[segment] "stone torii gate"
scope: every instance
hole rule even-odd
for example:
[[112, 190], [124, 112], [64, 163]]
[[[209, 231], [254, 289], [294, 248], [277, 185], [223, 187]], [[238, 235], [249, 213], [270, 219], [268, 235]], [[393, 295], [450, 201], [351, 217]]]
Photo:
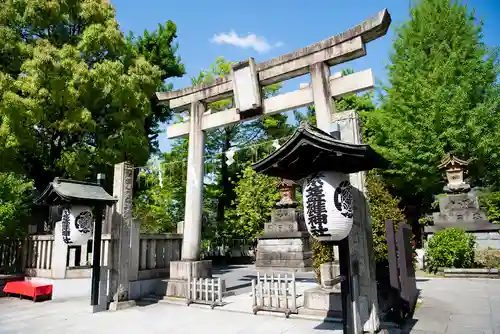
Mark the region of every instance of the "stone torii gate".
[[[375, 16], [348, 30], [312, 45], [264, 62], [256, 64], [253, 58], [234, 64], [230, 75], [207, 84], [202, 84], [171, 92], [156, 92], [159, 103], [167, 104], [176, 111], [189, 111], [189, 120], [167, 127], [167, 135], [170, 139], [189, 135], [186, 198], [186, 204], [184, 220], [184, 236], [182, 250], [182, 261], [191, 262], [189, 272], [194, 275], [193, 270], [199, 270], [200, 262], [202, 211], [204, 132], [213, 129], [303, 107], [314, 104], [318, 128], [330, 134], [333, 121], [340, 122], [349, 133], [342, 134], [342, 140], [350, 140], [355, 143], [361, 143], [360, 131], [355, 113], [350, 112], [348, 118], [354, 122], [347, 126], [338, 119], [332, 99], [348, 94], [360, 92], [374, 87], [374, 77], [370, 69], [344, 76], [330, 76], [330, 67], [351, 60], [365, 56], [366, 52], [365, 44], [386, 34], [391, 21], [390, 15], [385, 8]], [[361, 284], [360, 295], [365, 298], [360, 300], [361, 316], [366, 331], [376, 331], [378, 327], [376, 283], [374, 279], [367, 283], [366, 292]], [[262, 99], [261, 87], [303, 75], [309, 73], [311, 77], [311, 84], [296, 91]], [[205, 111], [205, 104], [229, 97], [234, 97], [234, 107], [220, 112]], [[374, 262], [362, 259], [358, 261], [360, 273], [374, 273]], [[366, 218], [361, 218], [362, 229], [351, 233], [364, 233], [368, 228], [371, 238], [371, 229], [369, 215], [366, 209], [360, 208]], [[184, 278], [189, 269], [180, 269], [180, 263], [172, 263], [171, 276], [176, 276], [175, 271], [184, 271], [176, 277]], [[353, 241], [350, 245], [365, 248], [358, 252], [360, 257], [370, 253], [367, 243]], [[352, 185], [363, 191], [363, 177], [356, 177]], [[366, 240], [355, 235], [354, 240]]]

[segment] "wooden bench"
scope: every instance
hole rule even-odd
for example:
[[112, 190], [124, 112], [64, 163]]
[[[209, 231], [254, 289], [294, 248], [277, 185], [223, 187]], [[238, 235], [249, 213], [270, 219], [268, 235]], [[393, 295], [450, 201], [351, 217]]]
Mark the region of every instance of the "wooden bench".
[[53, 288], [52, 284], [47, 284], [35, 282], [27, 281], [12, 281], [14, 282], [9, 282], [4, 286], [3, 292], [8, 296], [11, 294], [15, 294], [20, 296], [22, 299], [22, 296], [31, 297], [35, 303], [37, 298], [42, 296], [46, 296], [49, 300], [52, 298], [52, 294]]

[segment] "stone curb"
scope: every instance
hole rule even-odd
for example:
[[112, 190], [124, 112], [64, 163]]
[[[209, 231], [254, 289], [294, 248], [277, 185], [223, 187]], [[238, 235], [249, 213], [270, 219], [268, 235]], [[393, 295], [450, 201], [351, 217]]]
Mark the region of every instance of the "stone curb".
[[475, 278], [492, 279], [496, 279], [500, 278], [499, 270], [495, 268], [488, 269], [482, 268], [438, 268], [438, 273], [442, 275], [446, 278]]

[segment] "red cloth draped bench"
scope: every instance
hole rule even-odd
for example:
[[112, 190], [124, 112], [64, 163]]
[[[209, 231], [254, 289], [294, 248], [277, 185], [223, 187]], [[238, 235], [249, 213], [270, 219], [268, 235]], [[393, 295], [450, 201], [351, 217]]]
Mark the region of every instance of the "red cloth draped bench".
[[38, 296], [48, 296], [49, 300], [52, 298], [52, 291], [53, 287], [52, 284], [46, 284], [37, 282], [25, 281], [14, 281], [6, 283], [3, 292], [6, 294], [17, 294], [21, 296], [32, 297], [35, 302]]

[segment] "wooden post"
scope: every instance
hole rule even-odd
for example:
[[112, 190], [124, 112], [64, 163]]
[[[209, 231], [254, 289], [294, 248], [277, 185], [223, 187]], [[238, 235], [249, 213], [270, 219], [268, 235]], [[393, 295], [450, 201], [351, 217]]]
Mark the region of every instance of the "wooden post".
[[288, 274], [285, 274], [284, 295], [284, 304], [285, 309], [288, 309], [289, 306], [288, 305]]
[[295, 311], [297, 310], [296, 299], [296, 281], [295, 272], [293, 272], [292, 275], [292, 291], [291, 295], [292, 301], [292, 310]]
[[[101, 255], [102, 227], [103, 208], [100, 204], [94, 208], [95, 223], [94, 228], [92, 262], [91, 294], [91, 305], [95, 307], [93, 308], [94, 312], [99, 310], [95, 306], [99, 305], [99, 299], [100, 295], [99, 291], [101, 283], [100, 284], [101, 276], [101, 265], [100, 261]], [[97, 176], [97, 181], [104, 189], [105, 175], [100, 173]], [[86, 262], [86, 255], [87, 251], [82, 246], [82, 251], [84, 259]]]
[[256, 307], [257, 305], [257, 297], [256, 280], [254, 279], [252, 279], [252, 297], [253, 305], [251, 306]]
[[[95, 306], [99, 305], [99, 300], [100, 292], [99, 294], [101, 275], [101, 265], [100, 261], [101, 255], [102, 228], [102, 221], [103, 207], [99, 205], [95, 209], [95, 221], [93, 243], [92, 276], [91, 281], [91, 305]], [[94, 310], [98, 310], [95, 307]]]
[[340, 241], [338, 249], [339, 249], [339, 256], [340, 274], [342, 277], [341, 288], [342, 310], [342, 315], [343, 333], [348, 334], [355, 334], [352, 322], [351, 301], [352, 296], [351, 285], [350, 258], [348, 238], [345, 239]]

